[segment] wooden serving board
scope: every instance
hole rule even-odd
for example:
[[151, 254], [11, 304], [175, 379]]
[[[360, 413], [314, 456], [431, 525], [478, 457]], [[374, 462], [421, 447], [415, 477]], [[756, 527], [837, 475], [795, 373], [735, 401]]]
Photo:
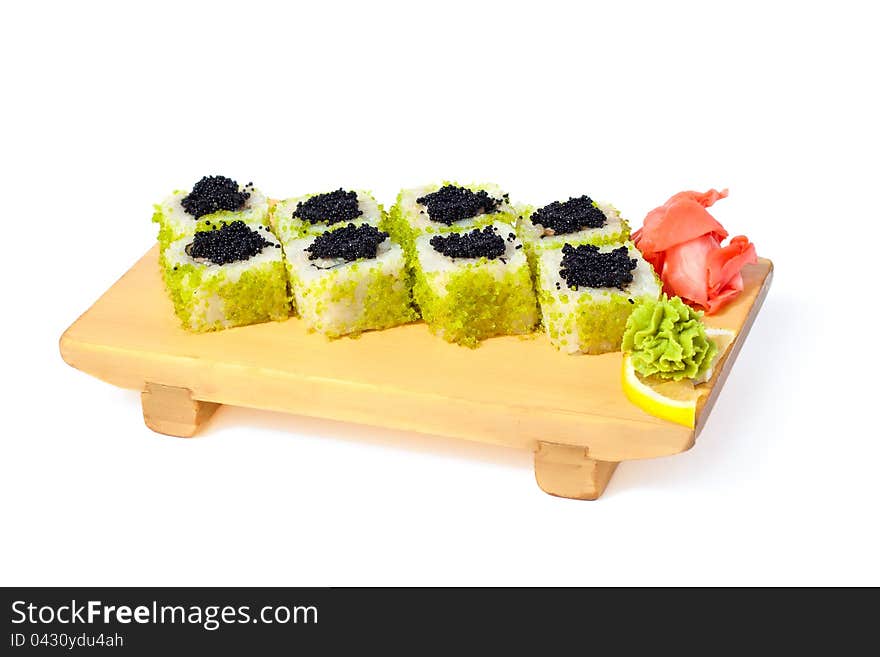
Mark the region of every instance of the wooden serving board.
[[630, 403], [621, 389], [621, 353], [592, 356], [569, 356], [556, 351], [542, 333], [527, 337], [508, 336], [490, 339], [474, 350], [443, 342], [419, 323], [332, 341], [307, 331], [298, 318], [204, 334], [190, 334], [180, 328], [164, 290], [154, 247], [64, 333], [59, 344], [65, 362], [114, 385], [141, 391], [145, 423], [157, 433], [191, 437], [220, 404], [279, 411], [486, 442], [533, 450], [537, 482], [547, 493], [581, 499], [597, 499], [619, 461], [676, 454], [693, 446], [766, 294], [772, 278], [772, 262], [763, 259], [743, 270], [745, 289], [737, 299], [717, 315], [706, 318], [709, 325], [734, 329], [738, 336], [717, 368], [698, 410], [696, 430], [653, 417]]

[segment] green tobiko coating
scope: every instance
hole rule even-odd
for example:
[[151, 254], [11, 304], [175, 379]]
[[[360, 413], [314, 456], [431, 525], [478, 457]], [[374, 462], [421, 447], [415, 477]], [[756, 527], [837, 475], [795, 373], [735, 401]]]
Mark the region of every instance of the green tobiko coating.
[[165, 260], [162, 264], [164, 271], [164, 280], [176, 314], [184, 328], [193, 332], [203, 332], [270, 321], [281, 321], [287, 319], [290, 311], [284, 262], [279, 261], [261, 263], [241, 273], [236, 280], [229, 280], [225, 271], [220, 267], [195, 264], [174, 265]]
[[678, 297], [669, 298], [664, 294], [660, 300], [641, 300], [627, 321], [621, 349], [630, 353], [634, 369], [643, 376], [652, 376], [679, 381], [685, 378], [694, 379], [701, 377], [709, 368], [717, 351], [717, 346], [706, 334], [701, 318], [703, 313], [692, 309]]
[[451, 342], [474, 348], [484, 339], [500, 335], [516, 335], [530, 333], [538, 321], [538, 310], [528, 267], [524, 266], [506, 271], [499, 277], [481, 267], [489, 260], [481, 259], [450, 274], [444, 286], [438, 282], [441, 277], [436, 273], [425, 274], [417, 265], [415, 274], [414, 297], [421, 310], [422, 316], [432, 332]]
[[363, 331], [384, 329], [416, 321], [419, 317], [412, 305], [411, 285], [406, 270], [401, 270], [398, 275], [391, 275], [380, 266], [367, 260], [333, 271], [322, 277], [306, 284], [288, 264], [288, 270], [295, 293], [297, 311], [310, 330], [322, 333], [331, 339], [345, 336], [358, 337]]

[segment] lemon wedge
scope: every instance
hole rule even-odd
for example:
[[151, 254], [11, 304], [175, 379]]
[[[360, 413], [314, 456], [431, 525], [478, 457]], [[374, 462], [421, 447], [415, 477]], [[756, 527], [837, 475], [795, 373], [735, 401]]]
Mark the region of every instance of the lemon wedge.
[[709, 389], [703, 382], [711, 380], [716, 365], [726, 353], [735, 338], [735, 333], [727, 329], [706, 327], [706, 335], [716, 343], [718, 350], [702, 381], [698, 383], [688, 380], [676, 381], [666, 380], [656, 376], [644, 377], [638, 374], [633, 367], [630, 354], [624, 354], [622, 373], [622, 382], [624, 393], [631, 402], [654, 416], [693, 428], [695, 424], [697, 403], [700, 397], [708, 393]]

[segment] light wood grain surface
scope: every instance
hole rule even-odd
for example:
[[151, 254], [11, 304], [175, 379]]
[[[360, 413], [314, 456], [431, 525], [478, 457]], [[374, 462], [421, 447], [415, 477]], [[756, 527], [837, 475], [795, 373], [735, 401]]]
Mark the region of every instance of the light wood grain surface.
[[[333, 341], [307, 331], [298, 318], [204, 334], [189, 334], [179, 327], [162, 285], [154, 247], [63, 334], [60, 345], [63, 358], [72, 366], [115, 385], [161, 395], [146, 384], [188, 389], [193, 400], [265, 409], [428, 433], [537, 450], [539, 442], [588, 448], [591, 459], [611, 462], [668, 455], [688, 449], [694, 443], [695, 431], [648, 415], [625, 399], [620, 383], [621, 354], [570, 356], [557, 352], [544, 336], [492, 338], [473, 351], [436, 338], [420, 323]], [[698, 433], [770, 284], [772, 264], [764, 259], [744, 269], [745, 290], [732, 305], [707, 321], [710, 325], [731, 328], [739, 333], [725, 363], [717, 368], [712, 390], [697, 419]], [[182, 423], [195, 422], [204, 409], [192, 406], [192, 418], [184, 418]]]

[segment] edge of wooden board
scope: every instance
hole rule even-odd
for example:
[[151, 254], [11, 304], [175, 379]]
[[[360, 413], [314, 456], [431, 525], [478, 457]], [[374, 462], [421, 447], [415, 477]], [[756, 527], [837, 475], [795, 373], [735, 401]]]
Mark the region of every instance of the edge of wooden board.
[[716, 369], [711, 381], [711, 388], [709, 394], [700, 398], [697, 405], [694, 435], [695, 440], [700, 434], [705, 424], [731, 370], [740, 352], [769, 291], [774, 273], [774, 267], [772, 261], [762, 258], [768, 265], [768, 270], [742, 326], [724, 358], [719, 369]]

